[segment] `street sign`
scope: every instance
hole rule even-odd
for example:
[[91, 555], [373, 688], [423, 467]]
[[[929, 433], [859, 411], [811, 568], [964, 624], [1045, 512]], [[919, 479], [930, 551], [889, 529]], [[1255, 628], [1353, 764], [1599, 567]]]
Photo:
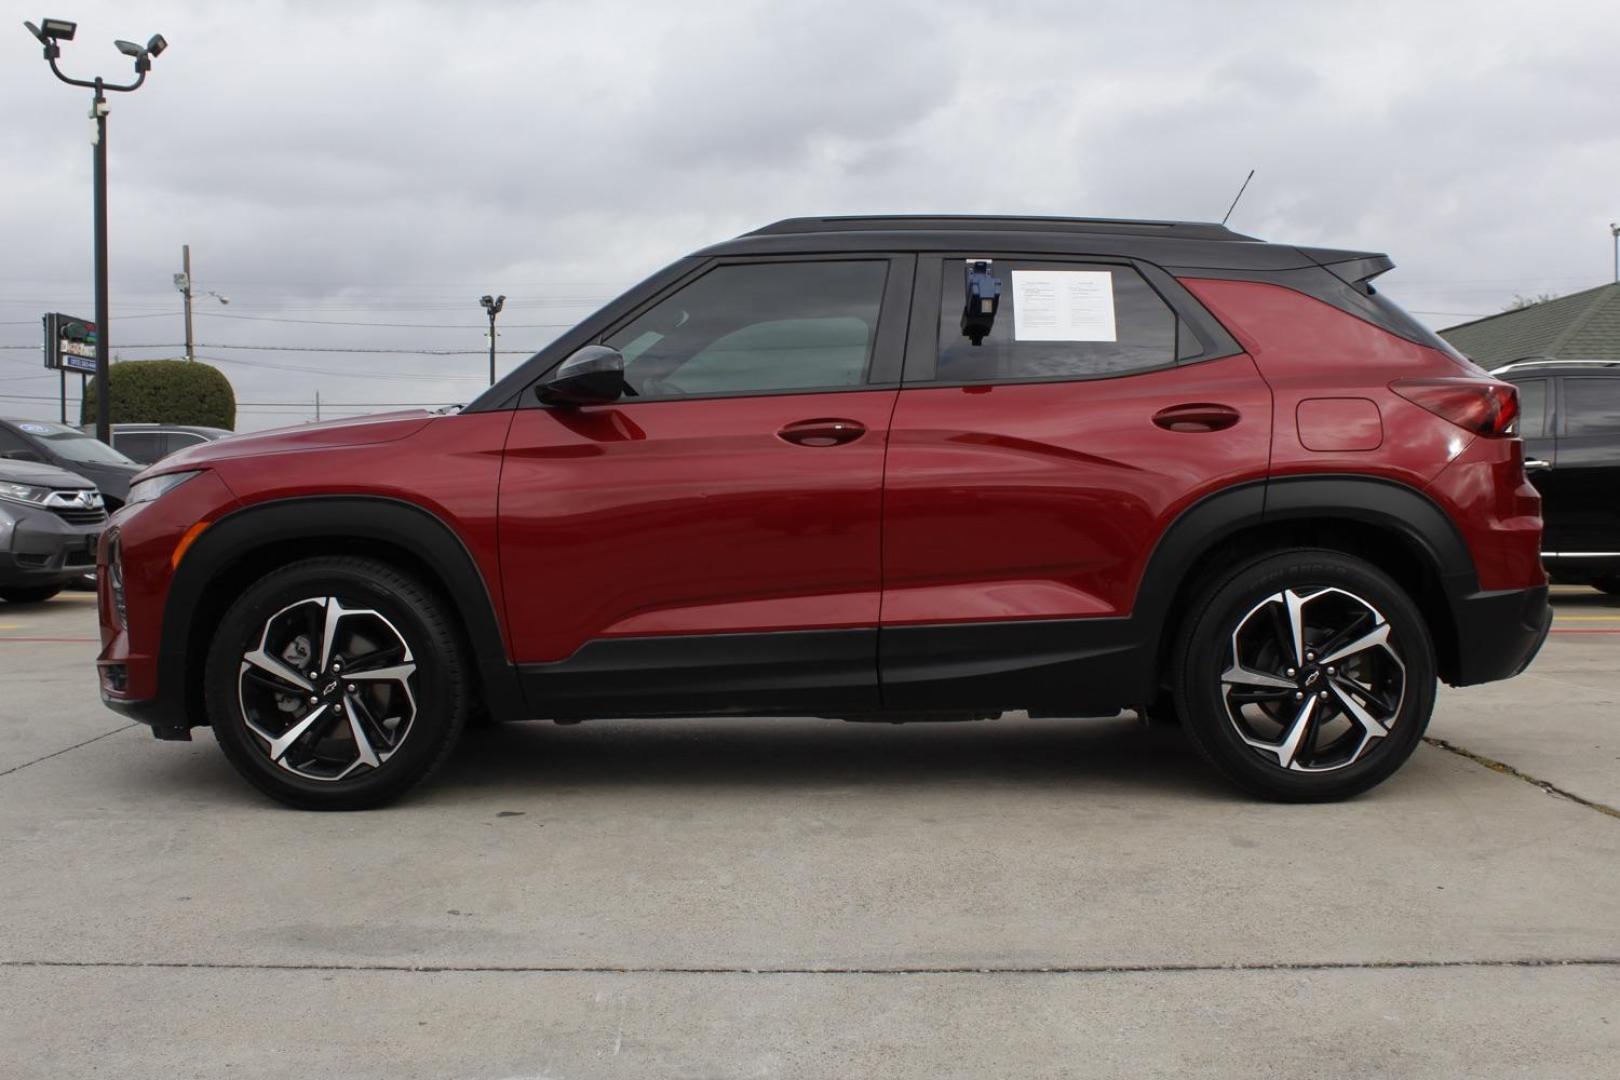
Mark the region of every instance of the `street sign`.
[[44, 361], [47, 369], [61, 369], [94, 375], [98, 328], [94, 322], [61, 313], [52, 313], [44, 316]]

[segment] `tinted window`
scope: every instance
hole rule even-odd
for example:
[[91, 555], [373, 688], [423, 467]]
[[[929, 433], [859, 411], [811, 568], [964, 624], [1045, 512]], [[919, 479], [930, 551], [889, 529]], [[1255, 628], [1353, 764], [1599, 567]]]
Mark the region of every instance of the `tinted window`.
[[879, 260], [735, 265], [715, 268], [605, 339], [626, 356], [626, 381], [637, 397], [651, 399], [714, 394], [759, 393], [858, 386], [864, 382], [888, 267]]
[[1564, 433], [1571, 436], [1620, 432], [1620, 378], [1577, 378], [1564, 378]]
[[1534, 439], [1543, 437], [1545, 433], [1546, 401], [1547, 397], [1545, 380], [1534, 380], [1517, 384], [1520, 408], [1519, 435], [1525, 439]]
[[113, 433], [113, 441], [116, 449], [136, 461], [143, 463], [152, 463], [161, 458], [164, 452], [164, 435], [154, 432]]
[[16, 451], [29, 451], [38, 455], [38, 451], [27, 441], [4, 426], [0, 426], [0, 456]]
[[[992, 331], [976, 346], [960, 329], [966, 299], [963, 262], [949, 259], [942, 275], [940, 338], [936, 380], [946, 382], [1009, 382], [1034, 379], [1086, 378], [1126, 373], [1174, 364], [1177, 354], [1177, 317], [1140, 275], [1128, 267], [1067, 263], [994, 260], [992, 273], [1002, 281], [1001, 297]], [[1020, 296], [1027, 307], [1020, 318]]]
[[164, 452], [165, 456], [195, 445], [208, 441], [205, 437], [194, 433], [186, 432], [171, 432], [166, 435], [166, 446]]

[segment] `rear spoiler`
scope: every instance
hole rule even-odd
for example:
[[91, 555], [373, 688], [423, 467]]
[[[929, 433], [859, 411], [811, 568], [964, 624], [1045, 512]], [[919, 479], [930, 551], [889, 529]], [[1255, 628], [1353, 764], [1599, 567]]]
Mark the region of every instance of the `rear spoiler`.
[[1395, 267], [1393, 262], [1386, 254], [1315, 248], [1298, 248], [1301, 253], [1346, 283], [1370, 295], [1373, 291], [1370, 281]]

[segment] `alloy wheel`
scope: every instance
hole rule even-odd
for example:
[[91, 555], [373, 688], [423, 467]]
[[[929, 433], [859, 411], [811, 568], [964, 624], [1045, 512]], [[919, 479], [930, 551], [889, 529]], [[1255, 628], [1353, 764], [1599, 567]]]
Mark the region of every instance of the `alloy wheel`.
[[1401, 711], [1406, 691], [1406, 666], [1388, 621], [1369, 601], [1342, 588], [1326, 587], [1314, 589], [1286, 589], [1269, 596], [1247, 612], [1231, 634], [1229, 663], [1219, 679], [1226, 716], [1243, 742], [1269, 763], [1293, 772], [1327, 772], [1352, 766], [1389, 733]]
[[409, 645], [394, 623], [375, 609], [347, 606], [336, 596], [304, 598], [282, 608], [266, 619], [256, 647], [242, 654], [237, 684], [238, 700], [246, 727], [257, 737], [262, 751], [276, 766], [306, 779], [333, 782], [379, 767], [393, 757], [410, 733], [418, 711], [413, 683], [418, 667]]

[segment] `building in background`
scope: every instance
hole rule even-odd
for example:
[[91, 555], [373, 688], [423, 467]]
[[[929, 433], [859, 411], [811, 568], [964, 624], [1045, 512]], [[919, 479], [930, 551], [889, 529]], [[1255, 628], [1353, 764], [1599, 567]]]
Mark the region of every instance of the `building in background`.
[[1620, 283], [1613, 283], [1443, 329], [1439, 335], [1488, 371], [1512, 362], [1533, 359], [1562, 360], [1620, 360]]

